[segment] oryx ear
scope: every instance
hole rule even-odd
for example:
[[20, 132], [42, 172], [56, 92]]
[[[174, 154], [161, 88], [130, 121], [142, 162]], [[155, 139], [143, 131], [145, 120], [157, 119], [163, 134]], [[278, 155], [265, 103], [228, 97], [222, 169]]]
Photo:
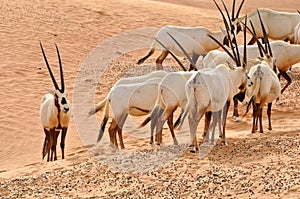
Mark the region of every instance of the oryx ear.
[[44, 89], [50, 93], [50, 94], [55, 95], [56, 94], [56, 90], [47, 88]]
[[259, 61], [263, 61], [265, 59], [262, 57], [257, 57], [258, 62]]
[[226, 63], [228, 66], [230, 70], [235, 70], [236, 69], [234, 65], [233, 65], [228, 61], [226, 61]]

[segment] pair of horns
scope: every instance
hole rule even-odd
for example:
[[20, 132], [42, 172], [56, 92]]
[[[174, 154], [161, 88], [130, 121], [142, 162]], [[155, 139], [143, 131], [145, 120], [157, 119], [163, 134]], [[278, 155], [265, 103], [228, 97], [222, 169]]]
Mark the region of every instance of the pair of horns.
[[56, 90], [59, 90], [62, 94], [65, 90], [64, 79], [63, 73], [62, 64], [59, 51], [57, 45], [55, 44], [56, 49], [58, 57], [59, 64], [60, 70], [61, 85], [61, 89], [59, 89], [58, 85], [55, 79], [49, 64], [41, 42], [40, 41], [40, 45], [43, 55], [44, 59], [48, 69], [50, 75]]
[[235, 4], [235, 0], [233, 0], [232, 11], [232, 15], [231, 20], [233, 21], [239, 17], [239, 14], [243, 5], [245, 0], [242, 0], [241, 4], [239, 6], [238, 10], [236, 14], [236, 16], [234, 16]]
[[258, 45], [259, 53], [260, 51], [260, 56], [263, 57], [265, 53], [266, 54], [269, 54], [272, 58], [273, 56], [273, 55], [269, 40], [267, 36], [267, 35], [264, 24], [263, 23], [259, 10], [257, 8], [257, 12], [259, 17], [261, 27], [263, 34], [263, 39], [265, 46], [264, 48], [263, 45], [259, 40], [259, 38], [258, 38], [253, 24], [252, 21], [250, 21], [251, 29], [245, 24], [244, 25], [254, 37], [256, 40]]
[[[213, 0], [215, 4], [220, 12], [222, 16], [223, 20], [226, 30], [230, 46], [232, 53], [229, 52], [227, 48], [223, 45], [216, 39], [211, 35], [207, 35], [216, 42], [236, 63], [237, 67], [238, 66], [246, 67], [247, 62], [246, 41], [246, 28], [244, 28], [244, 50], [243, 63], [241, 63], [240, 55], [238, 50], [238, 46], [236, 42], [237, 41], [236, 36], [233, 32], [232, 29], [233, 25], [231, 20], [229, 20], [229, 25], [221, 9], [215, 0]], [[228, 17], [229, 17], [229, 13], [227, 8], [223, 0], [221, 0], [224, 8], [226, 12]], [[233, 36], [233, 40], [235, 41], [234, 45], [232, 41], [231, 34], [228, 32], [231, 32]], [[245, 25], [247, 20], [247, 16], [246, 14], [245, 21]], [[241, 6], [240, 5], [239, 12], [240, 10]], [[244, 1], [243, 1], [241, 5], [243, 4]], [[234, 3], [235, 5], [235, 0]], [[238, 12], [237, 14], [238, 17]]]

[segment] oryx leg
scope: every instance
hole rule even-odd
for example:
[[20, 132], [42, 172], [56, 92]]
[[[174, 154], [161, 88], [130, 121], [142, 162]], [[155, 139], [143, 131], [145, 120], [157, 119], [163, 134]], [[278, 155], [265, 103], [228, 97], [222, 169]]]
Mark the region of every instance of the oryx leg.
[[[122, 135], [122, 130], [123, 128], [128, 115], [127, 113], [123, 115], [122, 114], [120, 121], [117, 125], [119, 126], [117, 128], [119, 140], [121, 149], [124, 149], [125, 148]], [[115, 136], [115, 140], [117, 140], [116, 138]]]
[[52, 139], [50, 137], [50, 131], [48, 131], [48, 130], [44, 128], [45, 137], [43, 149], [43, 154], [42, 152], [43, 158], [47, 155], [47, 161], [51, 160], [50, 159], [50, 152], [52, 144]]
[[118, 146], [116, 136], [116, 132], [118, 128], [116, 121], [113, 119], [112, 119], [109, 129], [108, 128], [109, 134], [111, 145], [113, 145], [113, 147], [118, 148]]
[[253, 116], [252, 114], [253, 120], [252, 131], [250, 132], [255, 133], [257, 129], [257, 121], [258, 115], [257, 117], [258, 111], [259, 110], [257, 110], [259, 106], [258, 105], [257, 103], [253, 102]]
[[[188, 117], [190, 129], [191, 141], [192, 144], [191, 145], [192, 149], [190, 150], [193, 154], [194, 153], [198, 150], [199, 150], [199, 146], [197, 142], [197, 138], [196, 134], [197, 128], [201, 119], [205, 113], [207, 109], [207, 107], [203, 108], [202, 108], [197, 112], [199, 113], [194, 113], [190, 112]], [[198, 111], [196, 110], [195, 110], [196, 112]]]
[[[157, 131], [158, 121], [160, 117], [164, 110], [165, 109], [159, 108], [159, 110], [158, 110], [156, 115], [152, 118], [151, 119], [151, 131], [150, 144], [153, 144], [154, 143], [153, 139], [154, 133], [154, 131]], [[155, 134], [155, 136], [157, 142], [157, 137]]]
[[[162, 134], [163, 126], [166, 120], [168, 120], [176, 109], [178, 107], [168, 106], [163, 112], [159, 118], [158, 116], [158, 120], [156, 130], [157, 143], [159, 146], [162, 142]], [[172, 132], [171, 130], [172, 138], [173, 136], [175, 137], [174, 131]], [[173, 127], [173, 124], [172, 125]], [[174, 143], [175, 145], [175, 142]]]
[[174, 113], [175, 109], [170, 115], [167, 120], [168, 125], [171, 133], [174, 145], [178, 145], [178, 141], [177, 140], [174, 132], [173, 119], [173, 117]]
[[270, 103], [268, 103], [267, 114], [268, 116], [269, 128], [267, 129], [272, 130], [271, 119], [271, 114], [272, 102]]
[[65, 143], [65, 139], [67, 131], [67, 129], [69, 128], [66, 127], [62, 128], [61, 141], [60, 145], [62, 154], [62, 158], [63, 160], [65, 156], [64, 155]]
[[119, 141], [121, 149], [125, 149], [125, 148], [122, 135], [122, 129], [120, 128], [118, 128], [117, 132], [118, 130], [118, 133]]
[[233, 117], [235, 121], [240, 121], [238, 111], [238, 99], [237, 101], [236, 97], [233, 98], [234, 106]]
[[261, 105], [259, 109], [259, 115], [258, 113], [259, 117], [260, 129], [260, 133], [263, 133], [263, 129], [262, 118], [263, 107], [261, 106], [263, 105], [261, 102]]
[[156, 60], [156, 70], [163, 70], [163, 68], [162, 64], [164, 60], [167, 56], [169, 53], [168, 51], [162, 50], [162, 52], [158, 58]]
[[221, 128], [220, 129], [221, 121], [221, 116], [222, 110], [221, 110], [217, 112], [213, 112], [212, 115], [212, 123], [209, 128], [209, 132], [212, 132], [210, 142], [211, 145], [216, 145], [215, 140], [215, 128], [218, 122], [219, 124], [219, 133], [221, 134], [222, 131], [220, 130]]
[[[209, 130], [210, 123], [212, 114], [211, 111], [209, 111], [205, 113], [205, 123], [204, 127], [203, 138], [206, 138], [207, 136], [207, 134], [209, 134], [208, 130]], [[206, 141], [208, 141], [207, 139]]]
[[53, 161], [57, 160], [57, 155], [56, 151], [57, 139], [59, 132], [58, 134], [56, 130], [55, 132], [55, 128], [54, 128], [50, 130], [50, 134], [52, 141], [51, 150], [51, 154], [50, 159], [51, 161], [55, 160]]
[[226, 141], [226, 133], [225, 135], [226, 121], [228, 112], [230, 104], [230, 101], [227, 101], [223, 109], [223, 131], [221, 145], [225, 145], [226, 146], [228, 145]]
[[286, 71], [280, 71], [280, 75], [283, 75], [281, 76], [287, 80], [287, 83], [281, 91], [281, 95], [291, 83], [292, 81], [288, 74], [287, 75]]

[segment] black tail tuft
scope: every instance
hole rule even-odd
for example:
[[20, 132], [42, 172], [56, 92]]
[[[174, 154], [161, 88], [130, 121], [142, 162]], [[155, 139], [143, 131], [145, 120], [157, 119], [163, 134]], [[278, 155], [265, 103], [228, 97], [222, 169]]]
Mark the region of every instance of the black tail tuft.
[[140, 65], [141, 64], [154, 53], [154, 48], [151, 48], [147, 55], [144, 57], [138, 60], [137, 64]]
[[103, 121], [102, 122], [101, 126], [97, 140], [98, 143], [102, 138], [104, 133], [105, 127], [107, 123], [108, 119], [108, 117], [104, 117]]
[[255, 98], [257, 97], [254, 96], [253, 95], [248, 103], [245, 114], [244, 113], [243, 117], [247, 115], [246, 114], [250, 111], [249, 110], [252, 103], [254, 108]]
[[156, 120], [156, 119], [159, 113], [160, 114], [161, 114], [161, 110], [160, 106], [158, 106], [156, 105], [152, 111], [149, 117], [146, 118], [139, 127], [143, 127], [153, 119]]
[[44, 157], [45, 157], [47, 153], [48, 143], [47, 139], [45, 137], [43, 148], [42, 155], [42, 159], [44, 159]]
[[140, 128], [145, 126], [145, 125], [151, 121], [151, 117], [150, 116], [148, 117], [141, 123], [139, 127], [140, 127]]
[[178, 118], [174, 124], [174, 128], [176, 128], [180, 125], [181, 121], [181, 118], [183, 113], [182, 111]]

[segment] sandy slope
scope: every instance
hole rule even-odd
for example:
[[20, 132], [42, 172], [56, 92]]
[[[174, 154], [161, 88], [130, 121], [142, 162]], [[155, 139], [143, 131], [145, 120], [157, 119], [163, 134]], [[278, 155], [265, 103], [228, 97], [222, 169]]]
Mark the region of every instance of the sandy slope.
[[[39, 41], [43, 42], [49, 61], [58, 75], [57, 58], [55, 52], [54, 43], [58, 44], [63, 62], [65, 77], [70, 100], [72, 101], [74, 84], [82, 63], [90, 52], [99, 44], [112, 36], [124, 31], [144, 27], [160, 27], [168, 24], [190, 26], [203, 25], [216, 31], [221, 24], [220, 17], [212, 1], [204, 0], [183, 1], [113, 0], [98, 1], [94, 0], [40, 1], [14, 1], [2, 0], [0, 10], [1, 21], [0, 26], [1, 55], [0, 94], [0, 133], [0, 197], [14, 197], [29, 196], [40, 197], [113, 196], [154, 196], [159, 197], [170, 196], [177, 197], [207, 195], [218, 197], [296, 197], [299, 190], [299, 117], [298, 108], [300, 69], [296, 66], [292, 72], [293, 83], [282, 98], [285, 103], [281, 106], [274, 106], [273, 121], [273, 131], [262, 134], [250, 135], [251, 119], [250, 114], [240, 123], [228, 122], [229, 147], [215, 147], [207, 158], [199, 160], [197, 155], [184, 152], [184, 145], [177, 148], [168, 145], [170, 139], [169, 132], [165, 133], [165, 145], [161, 152], [148, 146], [148, 138], [139, 138], [125, 134], [126, 151], [116, 153], [115, 159], [107, 160], [112, 166], [117, 165], [124, 168], [132, 166], [124, 161], [132, 158], [131, 153], [139, 152], [141, 154], [152, 154], [151, 158], [156, 157], [158, 163], [164, 155], [169, 155], [175, 151], [184, 155], [169, 166], [158, 171], [147, 171], [146, 167], [140, 167], [144, 174], [125, 173], [104, 165], [92, 158], [79, 138], [74, 120], [71, 121], [66, 141], [66, 160], [60, 160], [60, 151], [58, 161], [50, 163], [41, 160], [41, 152], [44, 136], [39, 119], [39, 108], [42, 96], [45, 92], [44, 88], [52, 85], [39, 48]], [[96, 93], [96, 101], [102, 99], [114, 82], [135, 65], [135, 61], [147, 52], [144, 50], [125, 55], [118, 61], [114, 62], [104, 74], [105, 79], [96, 87], [101, 91]], [[300, 6], [299, 2], [291, 0], [281, 1], [270, 1], [246, 0], [243, 12], [250, 11], [258, 7], [266, 7], [284, 11], [293, 11]], [[128, 131], [140, 132], [135, 129], [128, 127]], [[147, 63], [154, 63], [154, 56]], [[166, 64], [172, 64], [171, 59]], [[97, 119], [101, 120], [101, 113]]]

